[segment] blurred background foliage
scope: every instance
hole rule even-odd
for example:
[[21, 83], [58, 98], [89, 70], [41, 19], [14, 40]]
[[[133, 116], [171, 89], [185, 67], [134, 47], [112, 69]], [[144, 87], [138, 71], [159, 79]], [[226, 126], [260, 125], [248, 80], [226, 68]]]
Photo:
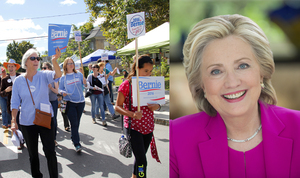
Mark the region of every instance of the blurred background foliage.
[[[170, 51], [171, 57], [171, 62], [182, 62], [182, 50], [183, 44], [188, 34], [194, 25], [202, 19], [218, 15], [235, 14], [240, 14], [248, 17], [258, 24], [266, 34], [269, 40], [274, 56], [275, 61], [278, 60], [294, 60], [298, 52], [296, 45], [291, 42], [290, 38], [296, 38], [291, 34], [287, 34], [290, 30], [282, 30], [281, 26], [279, 26], [280, 20], [271, 19], [271, 13], [281, 8], [287, 4], [292, 7], [298, 8], [300, 1], [264, 0], [250, 0], [236, 1], [221, 0], [217, 1], [213, 0], [209, 1], [197, 0], [171, 0], [170, 7], [170, 22], [171, 26], [170, 35], [170, 40], [171, 47]], [[288, 28], [295, 28], [296, 24], [289, 24], [287, 21], [284, 25]], [[298, 25], [300, 25], [299, 13], [298, 18]]]

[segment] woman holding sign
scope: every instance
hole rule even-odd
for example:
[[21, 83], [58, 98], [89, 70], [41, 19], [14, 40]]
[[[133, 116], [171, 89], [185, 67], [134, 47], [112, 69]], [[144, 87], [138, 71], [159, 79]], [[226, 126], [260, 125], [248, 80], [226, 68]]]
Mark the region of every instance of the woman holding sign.
[[[39, 62], [41, 59], [38, 55], [38, 53], [35, 49], [31, 48], [22, 56], [22, 68], [26, 69], [25, 75], [21, 75], [16, 78], [13, 85], [11, 102], [12, 116], [12, 131], [15, 132], [18, 128], [16, 121], [16, 119], [19, 107], [21, 104], [20, 116], [19, 120], [21, 129], [26, 142], [30, 159], [31, 173], [33, 177], [44, 177], [40, 171], [38, 147], [38, 137], [40, 136], [43, 146], [43, 150], [47, 159], [48, 169], [50, 177], [54, 178], [58, 177], [57, 161], [54, 140], [54, 133], [53, 110], [49, 101], [48, 86], [50, 83], [57, 82], [59, 77], [61, 77], [61, 73], [60, 68], [56, 60], [60, 57], [61, 53], [60, 49], [56, 47], [56, 54], [52, 56], [52, 60], [54, 71], [36, 71], [40, 67]], [[52, 114], [51, 125], [51, 129], [33, 124], [35, 117], [35, 108]], [[33, 100], [35, 104], [34, 107]]]
[[[131, 86], [131, 80], [133, 76], [136, 76], [136, 62], [132, 65], [132, 69], [126, 80], [120, 85], [118, 92], [116, 110], [120, 114], [124, 115], [124, 125], [126, 134], [128, 139], [128, 130], [130, 129], [131, 144], [133, 153], [135, 157], [133, 172], [132, 178], [141, 177], [146, 177], [146, 170], [147, 164], [146, 153], [148, 149], [151, 141], [151, 152], [153, 157], [159, 162], [153, 135], [154, 125], [154, 110], [160, 109], [160, 104], [149, 104], [146, 106], [141, 106], [141, 111], [137, 111], [137, 107], [131, 106], [131, 110], [129, 110], [129, 105], [132, 105], [133, 102], [129, 103], [129, 98], [132, 97], [132, 88], [137, 86]], [[152, 72], [153, 68], [153, 60], [148, 56], [144, 55], [139, 57], [138, 62], [138, 70], [139, 76], [150, 76]], [[129, 128], [128, 122], [131, 117], [131, 128]]]

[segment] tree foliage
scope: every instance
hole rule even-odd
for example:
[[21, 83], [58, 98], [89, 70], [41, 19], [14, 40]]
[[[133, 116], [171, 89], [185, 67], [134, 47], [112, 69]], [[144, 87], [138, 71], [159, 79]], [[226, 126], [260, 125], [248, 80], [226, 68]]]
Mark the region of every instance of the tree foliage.
[[8, 45], [7, 48], [6, 57], [7, 55], [7, 62], [10, 59], [14, 59], [17, 63], [21, 64], [23, 55], [28, 49], [33, 48], [34, 45], [32, 44], [28, 41], [22, 41], [21, 43], [14, 41]]
[[[105, 21], [101, 25], [101, 29], [104, 35], [110, 44], [116, 46], [117, 49], [120, 49], [133, 40], [134, 39], [127, 39], [127, 32], [126, 15], [130, 14], [145, 11], [146, 31], [149, 31], [164, 23], [165, 22], [169, 21], [169, 0], [114, 0], [84, 0], [91, 14], [91, 21], [92, 21], [99, 17], [104, 17]], [[132, 58], [126, 57], [122, 57], [122, 63], [128, 67], [128, 64], [132, 62]]]
[[[58, 60], [59, 63], [63, 62], [67, 57], [70, 57], [75, 54], [76, 56], [80, 57], [79, 49], [78, 46], [78, 42], [76, 42], [74, 38], [70, 38], [68, 44], [68, 48], [67, 46], [66, 52], [62, 53], [61, 57]], [[82, 36], [82, 40], [80, 43], [81, 56], [82, 58], [88, 55], [94, 51], [89, 47], [90, 41], [91, 40], [84, 40], [84, 38], [86, 37]], [[78, 28], [73, 23], [72, 26], [72, 30], [75, 31], [81, 31], [81, 34], [90, 32], [93, 28], [93, 24], [90, 22], [88, 22]]]

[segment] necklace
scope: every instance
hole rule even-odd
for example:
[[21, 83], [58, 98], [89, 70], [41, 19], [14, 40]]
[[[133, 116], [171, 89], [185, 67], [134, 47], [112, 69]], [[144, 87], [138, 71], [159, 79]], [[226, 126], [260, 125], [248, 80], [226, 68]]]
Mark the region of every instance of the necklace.
[[244, 140], [238, 140], [227, 137], [228, 140], [235, 142], [241, 143], [249, 141], [255, 137], [261, 129], [262, 127], [262, 126], [261, 124], [254, 134], [250, 137]]

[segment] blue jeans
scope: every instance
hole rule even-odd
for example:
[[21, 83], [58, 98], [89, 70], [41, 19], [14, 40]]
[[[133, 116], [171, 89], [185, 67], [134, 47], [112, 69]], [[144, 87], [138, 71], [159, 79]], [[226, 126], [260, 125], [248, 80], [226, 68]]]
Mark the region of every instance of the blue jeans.
[[58, 100], [53, 100], [55, 101], [50, 101], [51, 105], [52, 105], [53, 111], [54, 117], [53, 115], [54, 127], [54, 140], [56, 140], [57, 130], [57, 118], [58, 104]]
[[110, 100], [112, 104], [114, 100], [113, 99], [113, 88], [112, 87], [113, 81], [109, 81], [108, 83], [108, 87], [110, 91], [110, 95], [109, 93], [110, 97]]
[[81, 146], [80, 142], [79, 133], [79, 128], [81, 116], [83, 112], [85, 104], [85, 102], [79, 103], [74, 103], [69, 101], [67, 102], [66, 111], [67, 115], [69, 120], [71, 124], [71, 138], [73, 143], [75, 147], [77, 146]]
[[108, 94], [104, 96], [104, 101], [106, 105], [107, 106], [110, 113], [110, 114], [114, 115], [115, 113], [115, 111], [113, 105], [111, 103], [110, 99], [110, 95]]
[[100, 111], [102, 119], [103, 122], [105, 119], [105, 111], [103, 106], [104, 104], [103, 98], [103, 94], [93, 94], [90, 96], [91, 102], [91, 108], [92, 118], [95, 118], [98, 111], [99, 114], [99, 108], [97, 107], [100, 107]]
[[0, 104], [2, 109], [2, 113], [3, 125], [7, 126], [10, 125], [11, 125], [11, 115], [8, 113], [7, 108], [7, 102], [8, 98], [6, 97], [1, 97], [0, 95]]

